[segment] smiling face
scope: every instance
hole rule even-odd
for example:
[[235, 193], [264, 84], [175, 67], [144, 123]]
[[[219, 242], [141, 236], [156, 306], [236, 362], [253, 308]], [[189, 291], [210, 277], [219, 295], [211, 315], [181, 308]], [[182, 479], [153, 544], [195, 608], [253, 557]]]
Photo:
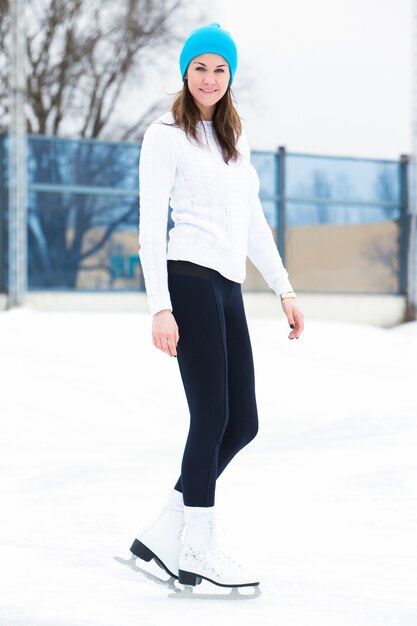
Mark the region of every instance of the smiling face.
[[222, 57], [216, 54], [210, 53], [205, 53], [192, 59], [187, 69], [185, 76], [188, 82], [188, 87], [193, 97], [196, 104], [202, 113], [204, 119], [212, 119], [216, 104], [223, 96], [226, 92], [230, 81], [230, 71], [227, 61]]

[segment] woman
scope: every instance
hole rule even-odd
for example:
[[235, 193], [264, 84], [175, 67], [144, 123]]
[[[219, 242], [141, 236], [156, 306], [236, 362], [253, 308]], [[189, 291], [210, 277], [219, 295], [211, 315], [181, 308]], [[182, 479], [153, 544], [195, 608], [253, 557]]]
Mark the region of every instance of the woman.
[[[154, 346], [169, 355], [177, 358], [190, 412], [190, 426], [181, 466], [181, 475], [158, 518], [139, 533], [131, 548], [133, 554], [148, 561], [153, 558], [182, 584], [197, 585], [204, 578], [220, 586], [259, 585], [258, 576], [223, 552], [220, 545], [214, 502], [216, 480], [235, 455], [256, 436], [258, 425], [252, 352], [241, 291], [248, 256], [262, 273], [269, 286], [280, 296], [282, 307], [292, 329], [288, 338], [298, 338], [303, 330], [303, 317], [259, 201], [259, 177], [250, 162], [250, 149], [232, 100], [231, 85], [237, 68], [237, 49], [229, 33], [215, 23], [193, 31], [185, 42], [180, 57], [183, 88], [168, 112], [153, 122], [144, 135], [140, 159], [140, 255], [150, 311], [153, 316], [152, 337]], [[170, 200], [175, 227], [170, 230], [168, 248], [166, 244], [167, 214]]]

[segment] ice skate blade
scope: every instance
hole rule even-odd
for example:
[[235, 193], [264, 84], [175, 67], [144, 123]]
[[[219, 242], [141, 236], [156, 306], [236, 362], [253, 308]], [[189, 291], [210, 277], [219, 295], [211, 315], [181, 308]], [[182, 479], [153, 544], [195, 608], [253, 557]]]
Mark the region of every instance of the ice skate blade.
[[216, 585], [222, 587], [230, 588], [249, 587], [255, 587], [259, 586], [259, 581], [255, 582], [239, 584], [222, 584], [200, 574], [197, 574], [180, 569], [179, 572], [178, 582], [187, 586], [194, 586], [201, 583], [202, 578], [203, 579]]
[[136, 563], [137, 556], [133, 554], [128, 560], [118, 556], [114, 556], [113, 559], [117, 562], [128, 567], [134, 571], [134, 572], [142, 574], [144, 577], [161, 586], [163, 586], [178, 593], [181, 590], [177, 587], [175, 585], [176, 578], [172, 576], [167, 580], [164, 580], [140, 567]]
[[254, 587], [253, 593], [248, 594], [239, 592], [239, 587], [234, 587], [230, 588], [230, 593], [194, 593], [194, 586], [185, 585], [183, 589], [179, 590], [175, 586], [175, 593], [168, 594], [168, 598], [179, 598], [189, 600], [212, 600], [233, 601], [252, 600], [261, 596], [261, 591], [258, 585]]

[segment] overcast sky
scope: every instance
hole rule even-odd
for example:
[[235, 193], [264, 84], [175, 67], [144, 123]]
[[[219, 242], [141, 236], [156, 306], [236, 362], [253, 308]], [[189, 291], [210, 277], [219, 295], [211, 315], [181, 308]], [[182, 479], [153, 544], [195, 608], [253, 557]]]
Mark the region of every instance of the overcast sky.
[[[231, 33], [238, 46], [239, 62], [233, 86], [239, 112], [243, 118], [252, 149], [276, 149], [278, 145], [285, 145], [288, 151], [386, 158], [398, 158], [400, 153], [410, 153], [411, 33], [411, 0], [267, 0], [246, 1], [229, 0], [210, 0], [203, 5], [209, 18], [200, 25], [215, 21]], [[167, 55], [165, 70], [147, 92], [148, 99], [158, 97], [158, 91], [175, 92], [182, 86], [178, 65], [179, 49]]]
[[255, 69], [256, 85], [251, 106], [238, 107], [246, 117], [246, 125], [253, 147], [272, 148], [279, 144], [286, 145], [289, 150], [391, 157], [410, 151], [411, 10], [411, 0], [261, 0], [239, 3], [232, 0], [215, 0], [210, 15], [231, 32], [237, 42], [240, 54], [239, 77], [243, 81], [247, 64]]

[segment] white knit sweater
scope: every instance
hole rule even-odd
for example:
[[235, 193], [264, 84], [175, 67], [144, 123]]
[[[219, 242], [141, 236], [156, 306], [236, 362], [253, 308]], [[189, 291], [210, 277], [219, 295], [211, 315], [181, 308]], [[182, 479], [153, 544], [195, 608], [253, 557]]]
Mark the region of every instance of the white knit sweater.
[[[161, 123], [174, 121], [172, 114], [168, 112], [159, 117], [146, 129], [141, 148], [139, 170], [140, 217], [139, 226], [139, 254], [143, 272], [149, 308], [152, 315], [163, 309], [173, 310], [168, 286], [167, 259], [187, 260], [214, 269], [232, 281], [243, 283], [246, 275], [246, 257], [248, 256], [264, 277], [268, 285], [277, 294], [293, 290], [273, 238], [272, 231], [266, 220], [259, 198], [260, 182], [256, 171], [250, 162], [250, 149], [244, 131], [238, 141], [238, 149], [244, 157], [235, 162], [225, 163], [215, 138], [211, 121], [198, 122], [198, 132], [207, 143], [201, 148], [186, 137], [184, 131]], [[169, 232], [168, 246], [166, 236], [169, 203], [172, 208], [172, 218], [175, 225]]]

